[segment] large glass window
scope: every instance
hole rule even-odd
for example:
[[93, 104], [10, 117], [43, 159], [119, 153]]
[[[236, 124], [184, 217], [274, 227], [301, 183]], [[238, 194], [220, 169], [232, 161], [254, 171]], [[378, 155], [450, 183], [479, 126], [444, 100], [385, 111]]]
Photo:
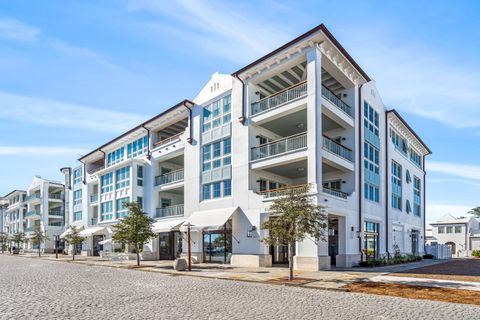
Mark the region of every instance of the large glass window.
[[441, 226], [439, 227], [438, 228], [438, 233], [441, 234], [445, 233], [445, 227]]
[[229, 179], [227, 180], [214, 182], [212, 183], [203, 184], [202, 189], [202, 199], [205, 200], [223, 197], [230, 196], [231, 196], [232, 192], [231, 185], [231, 180]]
[[110, 166], [120, 162], [124, 160], [124, 155], [125, 157], [124, 151], [124, 147], [121, 147], [114, 151], [107, 154], [107, 166]]
[[130, 185], [130, 166], [126, 166], [126, 167], [121, 168], [116, 171], [116, 188], [117, 190], [123, 188], [124, 188]]
[[397, 210], [402, 210], [402, 166], [396, 162], [392, 160], [392, 208], [399, 209]]
[[80, 167], [75, 169], [74, 168], [73, 175], [73, 184], [74, 186], [81, 183], [82, 181], [82, 176], [83, 172], [82, 171], [82, 167]]
[[378, 256], [379, 233], [379, 224], [377, 223], [365, 221], [364, 224], [364, 246], [365, 254], [367, 259], [376, 259]]
[[147, 152], [148, 142], [148, 134], [143, 137], [138, 139], [127, 145], [127, 158], [132, 158], [146, 153]]
[[117, 215], [116, 213], [117, 219], [123, 218], [128, 215], [128, 210], [124, 205], [124, 204], [129, 202], [129, 197], [125, 197], [116, 200], [116, 209]]
[[410, 155], [410, 159], [417, 167], [421, 168], [422, 164], [421, 158], [420, 154], [416, 152], [416, 151], [411, 148], [409, 149]]
[[105, 202], [101, 203], [100, 210], [101, 208], [101, 221], [104, 221], [113, 220], [113, 202], [111, 201], [107, 201], [109, 202]]
[[73, 219], [75, 221], [83, 220], [82, 219], [82, 211], [76, 211], [78, 212], [74, 212]]
[[368, 142], [364, 142], [364, 165], [365, 173], [364, 194], [364, 198], [371, 201], [379, 203], [379, 180], [380, 182], [379, 173], [379, 150], [374, 146]]
[[143, 186], [144, 167], [142, 166], [137, 166], [137, 186]]
[[101, 176], [100, 180], [101, 188], [101, 194], [113, 191], [113, 173], [111, 172]]
[[82, 203], [82, 190], [80, 189], [81, 190], [77, 190], [73, 192], [73, 203], [74, 205], [78, 205]]
[[379, 113], [373, 109], [374, 108], [367, 103], [369, 102], [364, 101], [364, 128], [372, 133], [376, 136], [379, 137]]
[[204, 133], [214, 128], [219, 127], [223, 125], [231, 122], [231, 96], [229, 95], [212, 103], [204, 108], [203, 113], [203, 125], [202, 129]]
[[461, 233], [462, 231], [462, 227], [460, 226], [455, 226], [454, 231], [455, 229], [455, 233]]
[[402, 154], [407, 155], [408, 149], [407, 140], [399, 135], [395, 130], [391, 129], [390, 130], [391, 139], [396, 149], [400, 151]]
[[421, 215], [421, 180], [418, 178], [414, 176], [413, 182], [414, 180], [414, 204], [413, 211], [414, 215], [419, 216]]
[[230, 137], [225, 139], [209, 144], [203, 146], [203, 154], [202, 158], [203, 160], [202, 171], [208, 171], [223, 166], [227, 166], [231, 164], [231, 160], [230, 156], [231, 152], [231, 141]]
[[230, 264], [230, 260], [232, 251], [232, 230], [231, 221], [227, 221], [221, 230], [203, 231], [203, 245], [204, 261], [208, 263], [210, 262]]

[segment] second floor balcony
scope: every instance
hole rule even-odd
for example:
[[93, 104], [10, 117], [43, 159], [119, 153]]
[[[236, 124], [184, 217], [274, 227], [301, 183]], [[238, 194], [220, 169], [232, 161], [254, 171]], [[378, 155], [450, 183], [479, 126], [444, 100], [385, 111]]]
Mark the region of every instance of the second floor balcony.
[[184, 169], [178, 169], [180, 170], [175, 170], [155, 177], [155, 186], [159, 186], [173, 183], [180, 182], [184, 180]]
[[251, 159], [255, 160], [277, 156], [300, 150], [307, 148], [307, 132], [297, 134], [283, 138], [267, 143], [251, 148]]
[[181, 205], [176, 205], [160, 208], [156, 208], [156, 213], [155, 217], [158, 218], [176, 217], [185, 215], [184, 214], [184, 204], [179, 204]]
[[49, 215], [52, 216], [58, 216], [63, 217], [64, 213], [62, 209], [50, 209], [48, 212]]

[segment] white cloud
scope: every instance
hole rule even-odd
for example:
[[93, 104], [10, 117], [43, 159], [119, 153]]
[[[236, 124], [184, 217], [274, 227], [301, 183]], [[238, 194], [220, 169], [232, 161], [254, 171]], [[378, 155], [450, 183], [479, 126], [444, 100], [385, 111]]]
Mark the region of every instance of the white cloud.
[[445, 214], [449, 213], [456, 217], [464, 216], [468, 216], [468, 213], [473, 207], [459, 205], [441, 204], [431, 204], [427, 202], [426, 209], [426, 218], [427, 222], [435, 222]]
[[15, 121], [31, 123], [42, 126], [92, 130], [117, 134], [127, 130], [142, 122], [145, 118], [137, 114], [109, 110], [56, 101], [48, 99], [24, 96], [0, 92], [0, 119], [4, 119], [4, 121]]
[[8, 146], [0, 146], [0, 155], [6, 155], [4, 156], [13, 155], [26, 155], [26, 154], [38, 156], [66, 155], [71, 156], [86, 154], [90, 150], [81, 148], [58, 147], [42, 146], [24, 146], [16, 147]]
[[34, 41], [38, 35], [41, 31], [39, 28], [29, 25], [15, 19], [9, 18], [0, 18], [0, 37], [2, 38], [11, 39], [19, 41], [26, 41], [24, 42]]
[[436, 172], [444, 174], [450, 176], [458, 177], [471, 182], [480, 182], [480, 166], [476, 165], [462, 164], [445, 162], [427, 161], [426, 164], [426, 170], [432, 172]]

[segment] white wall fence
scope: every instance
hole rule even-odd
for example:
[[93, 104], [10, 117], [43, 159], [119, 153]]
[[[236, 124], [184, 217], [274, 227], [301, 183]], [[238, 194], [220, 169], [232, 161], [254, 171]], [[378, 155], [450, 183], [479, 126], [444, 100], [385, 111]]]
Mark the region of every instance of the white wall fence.
[[452, 249], [450, 245], [442, 244], [436, 244], [434, 245], [427, 245], [425, 246], [426, 254], [430, 254], [434, 256], [436, 260], [437, 259], [451, 259], [452, 257]]

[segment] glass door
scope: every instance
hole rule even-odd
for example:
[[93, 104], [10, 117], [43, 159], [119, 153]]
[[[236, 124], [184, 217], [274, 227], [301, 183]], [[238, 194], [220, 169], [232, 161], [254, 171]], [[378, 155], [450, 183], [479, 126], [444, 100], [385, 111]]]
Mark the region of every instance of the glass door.
[[172, 255], [173, 256], [172, 252], [173, 248], [171, 242], [173, 240], [171, 236], [170, 232], [163, 232], [159, 234], [159, 259], [162, 260], [171, 260], [173, 259]]
[[282, 245], [277, 245], [275, 246], [271, 246], [270, 248], [270, 252], [272, 256], [272, 264], [288, 264], [288, 246]]
[[230, 260], [232, 249], [232, 235], [231, 230], [216, 230], [214, 231], [204, 231], [203, 238], [203, 243], [204, 261], [214, 263], [224, 263], [226, 264], [230, 262]]

